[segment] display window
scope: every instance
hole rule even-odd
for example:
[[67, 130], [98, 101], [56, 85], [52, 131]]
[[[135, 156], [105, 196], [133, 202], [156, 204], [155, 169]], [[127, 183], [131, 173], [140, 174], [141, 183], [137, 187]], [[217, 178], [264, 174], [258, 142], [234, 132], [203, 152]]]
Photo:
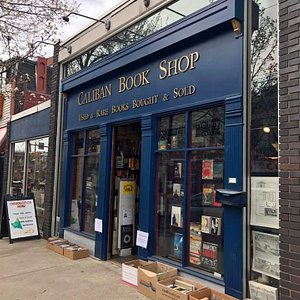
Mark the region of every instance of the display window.
[[278, 5], [276, 0], [264, 0], [258, 2], [260, 13], [259, 17], [260, 21], [259, 28], [252, 35], [251, 58], [251, 112], [250, 135], [250, 201], [249, 218], [250, 228], [249, 233], [250, 270], [248, 286], [249, 290], [249, 296], [253, 299], [278, 299], [279, 279], [280, 275], [279, 230], [279, 188], [278, 165], [278, 53], [277, 27]]
[[21, 196], [33, 196], [35, 200], [38, 222], [41, 233], [42, 232], [44, 220], [44, 214], [45, 206], [44, 204], [45, 196], [46, 176], [48, 160], [48, 149], [49, 137], [41, 137], [36, 139], [13, 143], [11, 144], [12, 158], [10, 188], [10, 195], [18, 197]]
[[48, 159], [48, 147], [49, 139], [50, 138], [46, 137], [28, 141], [28, 155], [27, 178], [27, 195], [33, 194], [35, 199], [37, 215], [38, 219], [39, 226], [42, 228], [44, 220], [44, 207], [45, 191], [47, 171]]
[[73, 142], [71, 159], [70, 196], [70, 227], [76, 230], [85, 232], [90, 234], [94, 234], [94, 223], [96, 215], [96, 210], [98, 195], [99, 161], [100, 163], [100, 133], [98, 129], [94, 129], [92, 130], [82, 131], [74, 133], [72, 137]]
[[25, 178], [24, 177], [25, 165], [26, 153], [25, 155], [26, 149], [26, 142], [20, 142], [12, 144], [12, 157], [11, 162], [12, 160], [11, 170], [10, 191], [10, 195], [15, 196], [19, 196], [24, 195], [24, 183]]
[[223, 274], [223, 208], [215, 199], [216, 188], [223, 188], [224, 152], [224, 106], [210, 108], [166, 117], [158, 118], [158, 125], [156, 193], [157, 208], [155, 240], [156, 244], [155, 255], [176, 261], [183, 266], [212, 273], [221, 278]]

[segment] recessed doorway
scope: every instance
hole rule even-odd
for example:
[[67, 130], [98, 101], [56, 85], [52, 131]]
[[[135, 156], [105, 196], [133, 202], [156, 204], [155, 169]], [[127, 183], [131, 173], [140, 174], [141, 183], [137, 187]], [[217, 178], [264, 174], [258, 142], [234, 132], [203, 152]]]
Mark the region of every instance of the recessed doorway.
[[113, 128], [113, 147], [111, 180], [110, 207], [110, 237], [109, 258], [118, 259], [124, 260], [137, 254], [137, 247], [135, 246], [136, 232], [138, 228], [139, 216], [139, 201], [141, 158], [141, 122], [135, 122], [126, 124], [118, 125]]

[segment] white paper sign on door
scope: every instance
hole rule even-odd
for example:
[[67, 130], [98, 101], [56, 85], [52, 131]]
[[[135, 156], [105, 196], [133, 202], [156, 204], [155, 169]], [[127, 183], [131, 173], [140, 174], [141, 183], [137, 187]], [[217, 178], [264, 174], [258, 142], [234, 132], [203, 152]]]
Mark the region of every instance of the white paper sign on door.
[[147, 248], [149, 233], [138, 230], [137, 229], [137, 234], [136, 245], [141, 247], [143, 248]]
[[95, 221], [95, 228], [94, 228], [96, 232], [98, 232], [102, 233], [103, 228], [102, 227], [102, 219], [100, 219], [96, 218]]

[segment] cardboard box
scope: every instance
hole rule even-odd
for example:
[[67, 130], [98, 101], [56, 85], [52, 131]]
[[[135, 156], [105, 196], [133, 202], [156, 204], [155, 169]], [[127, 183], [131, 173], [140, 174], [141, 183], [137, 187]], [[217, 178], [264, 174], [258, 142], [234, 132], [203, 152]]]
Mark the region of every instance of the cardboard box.
[[149, 264], [149, 262], [144, 260], [138, 259], [130, 261], [123, 263], [122, 264], [122, 281], [126, 282], [127, 283], [136, 287], [138, 286], [138, 268], [145, 265]]
[[54, 249], [55, 245], [64, 243], [68, 243], [68, 241], [64, 239], [59, 239], [61, 238], [57, 239], [51, 241], [47, 243], [47, 248], [53, 251], [54, 251]]
[[169, 278], [177, 275], [177, 269], [161, 263], [157, 262], [154, 262], [138, 268], [138, 291], [144, 295], [152, 299], [156, 299], [156, 294], [157, 282], [161, 280]]
[[206, 289], [197, 291], [190, 294], [189, 299], [192, 300], [197, 300], [202, 299], [206, 297], [211, 300], [211, 299], [218, 300], [238, 300], [238, 299], [231, 296], [225, 294], [221, 292], [208, 288]]
[[72, 245], [74, 246], [65, 247], [63, 250], [63, 255], [71, 259], [75, 260], [87, 257], [89, 257], [89, 250], [86, 248], [81, 247], [77, 245]]
[[52, 236], [54, 237], [49, 237], [47, 241], [48, 241], [48, 243], [52, 242], [56, 240], [61, 239], [57, 236]]
[[70, 247], [70, 245], [68, 241], [64, 241], [66, 242], [57, 243], [53, 243], [53, 251], [59, 254], [63, 255], [64, 253], [64, 248], [69, 247]]
[[179, 276], [175, 276], [167, 279], [162, 280], [157, 283], [156, 298], [156, 300], [188, 300], [189, 298], [189, 294], [196, 291], [208, 288], [204, 285], [200, 283]]

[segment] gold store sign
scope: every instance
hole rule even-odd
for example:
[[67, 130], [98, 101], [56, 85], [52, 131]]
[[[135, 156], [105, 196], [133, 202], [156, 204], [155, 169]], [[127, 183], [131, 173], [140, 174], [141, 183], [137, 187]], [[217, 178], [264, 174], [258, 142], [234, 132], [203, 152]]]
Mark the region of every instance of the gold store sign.
[[[197, 52], [193, 52], [188, 55], [184, 55], [178, 58], [171, 60], [162, 60], [159, 65], [159, 69], [160, 71], [158, 76], [161, 81], [171, 77], [196, 69], [196, 65], [200, 58], [200, 54]], [[127, 111], [130, 109], [137, 109], [157, 104], [159, 101], [159, 95], [151, 95], [142, 99], [134, 99], [128, 102], [118, 105], [112, 105], [111, 107], [98, 110], [93, 113], [83, 113], [79, 115], [79, 121], [85, 121], [94, 118], [108, 116], [109, 113], [114, 114]], [[119, 77], [118, 82], [118, 90], [119, 94], [152, 84], [149, 78], [150, 71], [152, 70], [148, 69], [132, 75]], [[94, 89], [83, 92], [84, 91], [79, 92], [77, 98], [78, 105], [82, 106], [90, 103], [108, 98], [112, 96], [112, 83], [106, 85], [100, 86]], [[197, 88], [193, 85], [174, 88], [172, 98], [176, 99], [195, 94]], [[163, 94], [162, 99], [165, 102], [171, 98], [168, 94]]]

